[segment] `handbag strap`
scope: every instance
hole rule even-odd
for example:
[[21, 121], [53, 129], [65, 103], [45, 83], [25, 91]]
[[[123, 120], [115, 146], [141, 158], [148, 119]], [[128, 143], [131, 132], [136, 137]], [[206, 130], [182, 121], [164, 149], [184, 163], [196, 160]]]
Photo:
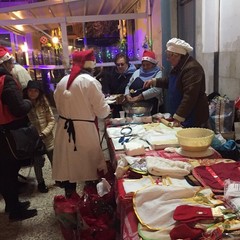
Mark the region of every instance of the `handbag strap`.
[[9, 139], [7, 135], [6, 133], [5, 135], [6, 132], [4, 128], [2, 132], [4, 134], [5, 138], [6, 141], [10, 151], [11, 151], [12, 154], [15, 159], [19, 159], [18, 158], [15, 153], [13, 149]]

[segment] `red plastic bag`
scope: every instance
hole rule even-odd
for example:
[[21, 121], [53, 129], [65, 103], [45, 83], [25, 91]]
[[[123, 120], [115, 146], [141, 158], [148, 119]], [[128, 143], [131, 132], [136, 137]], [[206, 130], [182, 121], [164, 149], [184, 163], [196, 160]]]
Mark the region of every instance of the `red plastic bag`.
[[78, 204], [82, 201], [80, 196], [76, 193], [74, 193], [70, 198], [66, 198], [66, 197], [62, 195], [56, 196], [54, 198], [54, 208], [55, 214], [60, 225], [61, 231], [65, 240], [78, 240], [82, 239], [81, 237], [81, 233], [83, 230], [88, 228], [88, 227], [82, 218], [80, 214]]
[[94, 238], [91, 239], [100, 240], [115, 240], [116, 236], [116, 228], [115, 224], [116, 212], [116, 208], [115, 197], [113, 187], [110, 192], [102, 197], [97, 194], [96, 186], [93, 184], [87, 184], [84, 189], [84, 194], [81, 201], [79, 205], [79, 211], [86, 224], [90, 227], [82, 232], [81, 235], [82, 239], [85, 239], [85, 233], [88, 237], [87, 240], [91, 240], [90, 236]]
[[116, 225], [115, 227], [116, 208], [115, 197], [113, 187], [110, 192], [102, 197], [97, 194], [96, 185], [92, 184], [85, 185], [83, 197], [81, 197], [76, 193], [72, 194], [71, 198], [66, 198], [63, 196], [55, 196], [54, 201], [54, 208], [55, 214], [59, 222], [62, 233], [65, 240], [109, 240], [115, 240], [116, 236]]

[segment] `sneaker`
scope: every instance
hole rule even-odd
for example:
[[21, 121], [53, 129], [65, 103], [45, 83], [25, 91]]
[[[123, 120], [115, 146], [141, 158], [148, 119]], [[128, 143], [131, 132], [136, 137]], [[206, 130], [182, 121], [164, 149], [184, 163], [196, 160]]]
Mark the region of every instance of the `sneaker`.
[[9, 220], [12, 221], [20, 221], [31, 218], [37, 215], [37, 210], [35, 209], [31, 209], [29, 210], [22, 210], [15, 212], [9, 214]]
[[[30, 206], [30, 201], [26, 201], [22, 202], [19, 202], [19, 209], [21, 210], [25, 210], [29, 208]], [[5, 213], [9, 213], [10, 211], [9, 207], [7, 205], [5, 208]]]
[[38, 185], [38, 191], [42, 193], [47, 193], [48, 192], [48, 188], [45, 184], [44, 182], [39, 184]]

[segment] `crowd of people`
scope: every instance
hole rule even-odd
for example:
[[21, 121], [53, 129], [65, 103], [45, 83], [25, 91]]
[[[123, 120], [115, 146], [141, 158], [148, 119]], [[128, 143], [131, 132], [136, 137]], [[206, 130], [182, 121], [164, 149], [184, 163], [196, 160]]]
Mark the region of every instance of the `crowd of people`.
[[[129, 104], [145, 102], [150, 103], [152, 107], [151, 114], [156, 114], [164, 104], [163, 89], [168, 89], [169, 112], [172, 116], [174, 126], [193, 127], [206, 127], [208, 119], [208, 104], [205, 92], [205, 75], [202, 67], [189, 53], [194, 49], [182, 39], [173, 38], [168, 41], [166, 47], [166, 56], [172, 67], [169, 76], [164, 76], [153, 51], [147, 50], [143, 51], [141, 65], [138, 69], [131, 63], [126, 55], [122, 53], [117, 54], [114, 61], [115, 67], [110, 71], [102, 73], [101, 82], [94, 77], [94, 72], [96, 61], [93, 50], [74, 51], [72, 55], [72, 67], [70, 73], [63, 77], [57, 85], [53, 95], [59, 117], [56, 122], [52, 110], [42, 88], [40, 81], [33, 81], [28, 75], [24, 75], [21, 81], [14, 70], [14, 60], [6, 48], [0, 46], [0, 144], [1, 148], [0, 163], [0, 190], [6, 205], [5, 211], [9, 213], [9, 220], [23, 220], [37, 215], [36, 209], [29, 209], [30, 201], [20, 202], [18, 196], [17, 182], [20, 165], [16, 160], [9, 149], [4, 136], [4, 131], [20, 128], [31, 123], [37, 128], [39, 135], [46, 147], [46, 153], [51, 163], [53, 179], [64, 188], [66, 197], [70, 197], [75, 191], [78, 183], [84, 181], [96, 181], [106, 174], [107, 170], [106, 164], [101, 147], [97, 123], [99, 118], [103, 119], [109, 116], [119, 117], [119, 113], [122, 109], [122, 105], [111, 105], [107, 104], [105, 97], [114, 94], [123, 94], [124, 102]], [[34, 154], [33, 163], [39, 192], [48, 193], [48, 189], [45, 184], [42, 169], [45, 158], [40, 154]], [[55, 139], [53, 132], [56, 124]]]

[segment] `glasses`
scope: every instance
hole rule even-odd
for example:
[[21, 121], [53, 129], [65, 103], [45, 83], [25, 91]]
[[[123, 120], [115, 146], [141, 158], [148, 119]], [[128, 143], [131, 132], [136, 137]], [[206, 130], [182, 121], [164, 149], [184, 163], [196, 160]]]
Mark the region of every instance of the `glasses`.
[[167, 58], [171, 58], [173, 56], [178, 56], [179, 54], [173, 52], [167, 51], [165, 51], [166, 55]]
[[117, 68], [118, 67], [123, 66], [126, 64], [124, 63], [116, 63]]

